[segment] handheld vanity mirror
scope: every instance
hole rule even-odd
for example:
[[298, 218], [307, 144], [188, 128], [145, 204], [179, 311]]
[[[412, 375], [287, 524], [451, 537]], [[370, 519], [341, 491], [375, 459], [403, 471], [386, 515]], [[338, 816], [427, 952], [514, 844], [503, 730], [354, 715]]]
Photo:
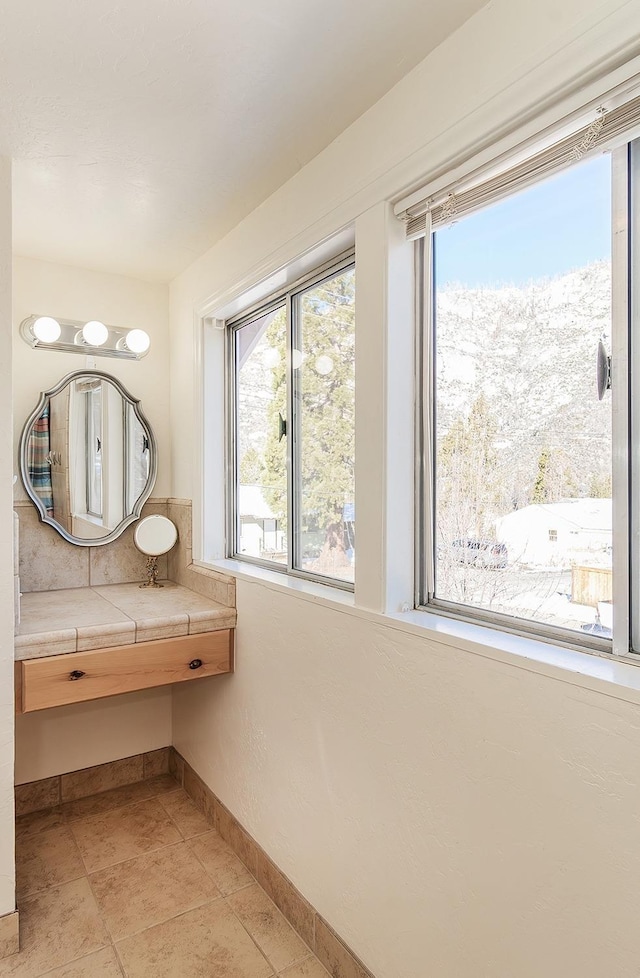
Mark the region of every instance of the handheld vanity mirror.
[[139, 586], [142, 588], [146, 587], [159, 588], [164, 585], [157, 583], [157, 558], [172, 549], [176, 542], [178, 534], [175, 524], [166, 517], [159, 515], [150, 515], [139, 522], [134, 531], [134, 544], [140, 552], [147, 556], [147, 568], [148, 580]]
[[157, 453], [153, 432], [136, 399], [113, 377], [100, 371], [74, 371], [41, 395], [39, 402], [25, 424], [20, 442], [20, 461], [22, 481], [43, 522], [49, 524], [69, 542], [81, 546], [99, 546], [113, 541], [137, 518], [156, 481]]

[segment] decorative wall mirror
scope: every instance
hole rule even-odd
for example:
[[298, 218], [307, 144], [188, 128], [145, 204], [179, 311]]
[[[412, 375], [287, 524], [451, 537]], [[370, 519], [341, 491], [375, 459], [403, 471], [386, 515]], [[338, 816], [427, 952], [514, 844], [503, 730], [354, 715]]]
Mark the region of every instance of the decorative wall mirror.
[[24, 425], [20, 445], [20, 461], [22, 481], [43, 522], [52, 526], [69, 542], [82, 546], [104, 545], [117, 538], [137, 518], [154, 485], [157, 471], [157, 450], [153, 432], [138, 403], [114, 377], [100, 371], [76, 371], [66, 376], [54, 387], [42, 393], [38, 404]]

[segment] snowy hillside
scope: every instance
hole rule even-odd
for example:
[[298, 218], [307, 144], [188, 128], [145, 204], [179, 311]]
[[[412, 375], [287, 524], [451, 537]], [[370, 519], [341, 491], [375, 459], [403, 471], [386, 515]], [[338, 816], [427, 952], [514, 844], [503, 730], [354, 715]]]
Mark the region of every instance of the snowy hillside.
[[456, 419], [467, 418], [473, 402], [482, 394], [486, 397], [497, 431], [494, 444], [498, 454], [498, 467], [504, 471], [505, 506], [518, 508], [529, 503], [541, 452], [547, 449], [555, 463], [555, 485], [550, 487], [551, 498], [596, 494], [594, 486], [602, 485], [604, 495], [610, 467], [610, 395], [598, 402], [595, 384], [595, 359], [598, 340], [603, 337], [609, 349], [611, 291], [609, 262], [601, 261], [553, 279], [535, 281], [523, 287], [508, 286], [477, 290], [450, 285], [439, 290], [436, 315], [437, 347], [438, 436], [442, 438]]

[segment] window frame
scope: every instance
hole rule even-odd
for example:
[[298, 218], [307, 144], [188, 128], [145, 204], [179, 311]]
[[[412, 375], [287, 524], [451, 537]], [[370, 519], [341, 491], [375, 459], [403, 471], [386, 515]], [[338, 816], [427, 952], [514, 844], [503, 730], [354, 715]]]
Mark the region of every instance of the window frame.
[[[611, 149], [612, 293], [611, 367], [614, 380], [611, 393], [612, 438], [613, 560], [613, 638], [608, 639], [443, 599], [435, 595], [435, 451], [437, 394], [435, 380], [435, 312], [436, 292], [433, 279], [433, 229], [414, 241], [416, 354], [416, 432], [415, 517], [416, 521], [415, 608], [424, 611], [587, 652], [640, 663], [640, 549], [631, 542], [640, 538], [640, 498], [632, 509], [632, 486], [637, 497], [640, 487], [640, 461], [631, 450], [632, 433], [640, 430], [640, 337], [633, 343], [633, 322], [640, 323], [640, 263], [637, 256], [632, 269], [633, 242], [640, 237], [640, 213], [632, 214], [632, 192], [640, 205], [640, 138]], [[632, 588], [636, 601], [636, 613], [632, 624], [630, 612]]]
[[[328, 260], [289, 284], [286, 289], [272, 293], [224, 322], [227, 421], [226, 428], [226, 558], [242, 561], [283, 575], [326, 585], [345, 591], [355, 592], [355, 583], [304, 570], [295, 565], [300, 562], [300, 535], [298, 525], [300, 490], [300, 468], [297, 449], [300, 439], [300, 413], [295, 407], [297, 387], [296, 378], [291, 366], [292, 354], [299, 331], [299, 298], [306, 292], [356, 266], [354, 247]], [[286, 354], [287, 358], [286, 379], [287, 386], [286, 399], [287, 545], [287, 563], [278, 563], [236, 552], [239, 536], [240, 516], [238, 512], [238, 465], [237, 382], [235, 334], [238, 330], [270, 312], [284, 306], [286, 318]]]

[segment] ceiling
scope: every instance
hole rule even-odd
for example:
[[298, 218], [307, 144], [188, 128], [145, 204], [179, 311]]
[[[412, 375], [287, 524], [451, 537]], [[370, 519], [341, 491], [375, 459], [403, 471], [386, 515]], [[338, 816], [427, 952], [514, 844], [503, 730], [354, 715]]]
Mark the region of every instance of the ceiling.
[[14, 157], [14, 250], [18, 254], [162, 281], [170, 280], [318, 153], [486, 1], [480, 0], [190, 0], [28, 0], [10, 0], [2, 7], [5, 42], [0, 49], [0, 153]]

